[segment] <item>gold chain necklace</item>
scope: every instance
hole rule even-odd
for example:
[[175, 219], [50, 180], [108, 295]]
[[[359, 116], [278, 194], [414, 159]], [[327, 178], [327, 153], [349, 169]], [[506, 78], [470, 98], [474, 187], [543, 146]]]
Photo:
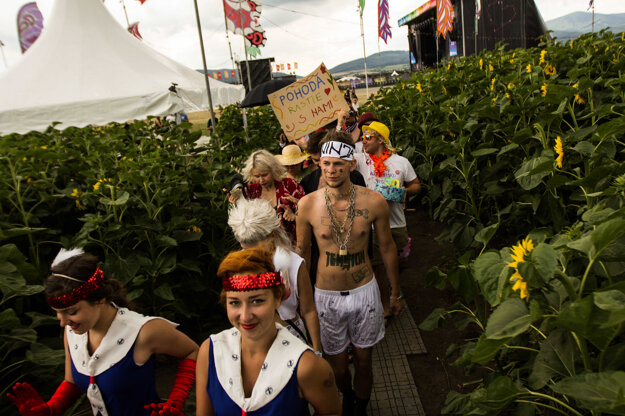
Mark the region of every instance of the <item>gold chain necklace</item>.
[[[350, 190], [350, 200], [345, 217], [342, 224], [338, 228], [338, 220], [329, 197], [328, 188], [325, 188], [325, 198], [326, 206], [331, 222], [332, 227], [339, 249], [339, 256], [344, 256], [348, 254], [347, 249], [347, 245], [349, 241], [354, 221], [355, 205], [355, 188], [352, 183]], [[340, 236], [345, 233], [345, 226], [348, 220], [349, 219], [349, 225], [345, 237], [341, 242]]]

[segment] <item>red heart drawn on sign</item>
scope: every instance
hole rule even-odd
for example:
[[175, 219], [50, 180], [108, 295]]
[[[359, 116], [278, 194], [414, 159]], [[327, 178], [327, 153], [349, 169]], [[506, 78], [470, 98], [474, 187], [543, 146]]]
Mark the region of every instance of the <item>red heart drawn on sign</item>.
[[331, 89], [329, 88], [327, 88], [323, 91], [327, 94], [325, 95], [329, 95], [331, 91]]
[[326, 74], [324, 73], [326, 73], [326, 69], [324, 65], [321, 65], [320, 69], [322, 73]]

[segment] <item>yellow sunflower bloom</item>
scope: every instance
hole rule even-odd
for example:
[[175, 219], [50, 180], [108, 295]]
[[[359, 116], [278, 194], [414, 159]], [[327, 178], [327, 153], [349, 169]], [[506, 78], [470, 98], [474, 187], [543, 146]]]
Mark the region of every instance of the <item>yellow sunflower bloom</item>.
[[573, 85], [574, 86], [572, 87], [577, 89], [579, 86], [579, 84], [577, 83]]
[[540, 89], [541, 89], [541, 94], [544, 98], [547, 95], [548, 87], [546, 83], [542, 85]]
[[490, 64], [489, 65], [489, 69], [491, 72], [494, 71], [494, 67]]
[[585, 102], [585, 100], [579, 95], [581, 94], [576, 94], [575, 99], [575, 103], [580, 104], [584, 104]]
[[493, 91], [494, 89], [495, 84], [496, 80], [496, 78], [492, 78], [491, 83], [490, 90]]
[[515, 246], [511, 247], [511, 256], [513, 260], [512, 262], [508, 263], [508, 267], [517, 267], [519, 263], [525, 262], [525, 257], [533, 250], [534, 246], [532, 240], [527, 236], [526, 238], [518, 242]]
[[532, 72], [532, 68], [531, 64], [528, 64], [526, 67], [526, 71], [527, 73], [531, 73]]
[[77, 188], [74, 188], [72, 191], [71, 196], [77, 198], [79, 194], [79, 192]]
[[511, 89], [515, 87], [515, 84], [513, 83], [509, 83], [507, 86], [508, 89]]
[[557, 71], [556, 72], [556, 68], [552, 65], [550, 64], [546, 66], [544, 70], [545, 74], [549, 75], [550, 76], [555, 75]]
[[420, 83], [417, 83], [416, 88], [418, 91], [422, 93], [423, 92], [422, 87]]
[[556, 163], [558, 168], [562, 168], [563, 164], [563, 159], [564, 155], [563, 144], [562, 140], [559, 135], [558, 137], [557, 135], [556, 142], [556, 143], [554, 147], [554, 150], [557, 154]]
[[483, 60], [481, 57], [479, 63], [480, 66], [480, 70], [483, 70]]
[[519, 295], [521, 299], [529, 299], [529, 292], [527, 288], [527, 284], [524, 280], [518, 279], [514, 284], [512, 288], [513, 291], [519, 291]]
[[86, 206], [82, 205], [79, 199], [76, 199], [75, 201], [75, 205], [77, 209], [82, 210], [86, 210], [87, 208]]
[[540, 57], [539, 64], [543, 64], [545, 61], [545, 57], [547, 53], [547, 51], [546, 50], [542, 50], [540, 53]]

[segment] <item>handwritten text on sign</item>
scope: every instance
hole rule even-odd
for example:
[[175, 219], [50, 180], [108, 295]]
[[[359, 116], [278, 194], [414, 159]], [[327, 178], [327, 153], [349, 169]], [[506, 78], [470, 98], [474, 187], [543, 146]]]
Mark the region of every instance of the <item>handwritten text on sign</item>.
[[268, 95], [269, 100], [287, 138], [296, 139], [320, 128], [336, 119], [340, 109], [348, 109], [348, 105], [341, 92], [323, 63], [317, 69], [304, 78], [295, 82], [280, 90]]

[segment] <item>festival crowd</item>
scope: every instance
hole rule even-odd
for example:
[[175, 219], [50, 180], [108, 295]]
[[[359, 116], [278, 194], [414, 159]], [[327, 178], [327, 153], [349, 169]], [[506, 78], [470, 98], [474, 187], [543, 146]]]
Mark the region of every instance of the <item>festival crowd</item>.
[[[216, 272], [222, 283], [221, 299], [232, 327], [197, 343], [176, 328], [176, 324], [165, 319], [134, 312], [121, 284], [98, 267], [99, 258], [80, 249], [60, 250], [44, 283], [47, 299], [64, 329], [65, 379], [47, 402], [26, 382], [17, 383], [8, 396], [23, 416], [61, 416], [85, 393], [95, 415], [182, 415], [185, 401], [195, 385], [197, 415], [310, 415], [365, 415], [373, 385], [372, 349], [384, 336], [387, 322], [403, 309], [398, 264], [410, 254], [410, 242], [404, 212], [406, 197], [420, 192], [420, 183], [411, 164], [392, 147], [390, 128], [368, 111], [358, 116], [357, 99], [349, 98], [350, 111], [340, 111], [338, 120], [302, 138], [291, 141], [281, 136], [282, 151], [279, 156], [262, 149], [251, 153], [241, 173], [234, 176], [230, 182], [228, 223], [241, 248], [226, 255]], [[156, 392], [154, 354], [164, 354], [181, 359], [170, 396], [163, 402]], [[349, 373], [351, 361], [355, 374]]]

